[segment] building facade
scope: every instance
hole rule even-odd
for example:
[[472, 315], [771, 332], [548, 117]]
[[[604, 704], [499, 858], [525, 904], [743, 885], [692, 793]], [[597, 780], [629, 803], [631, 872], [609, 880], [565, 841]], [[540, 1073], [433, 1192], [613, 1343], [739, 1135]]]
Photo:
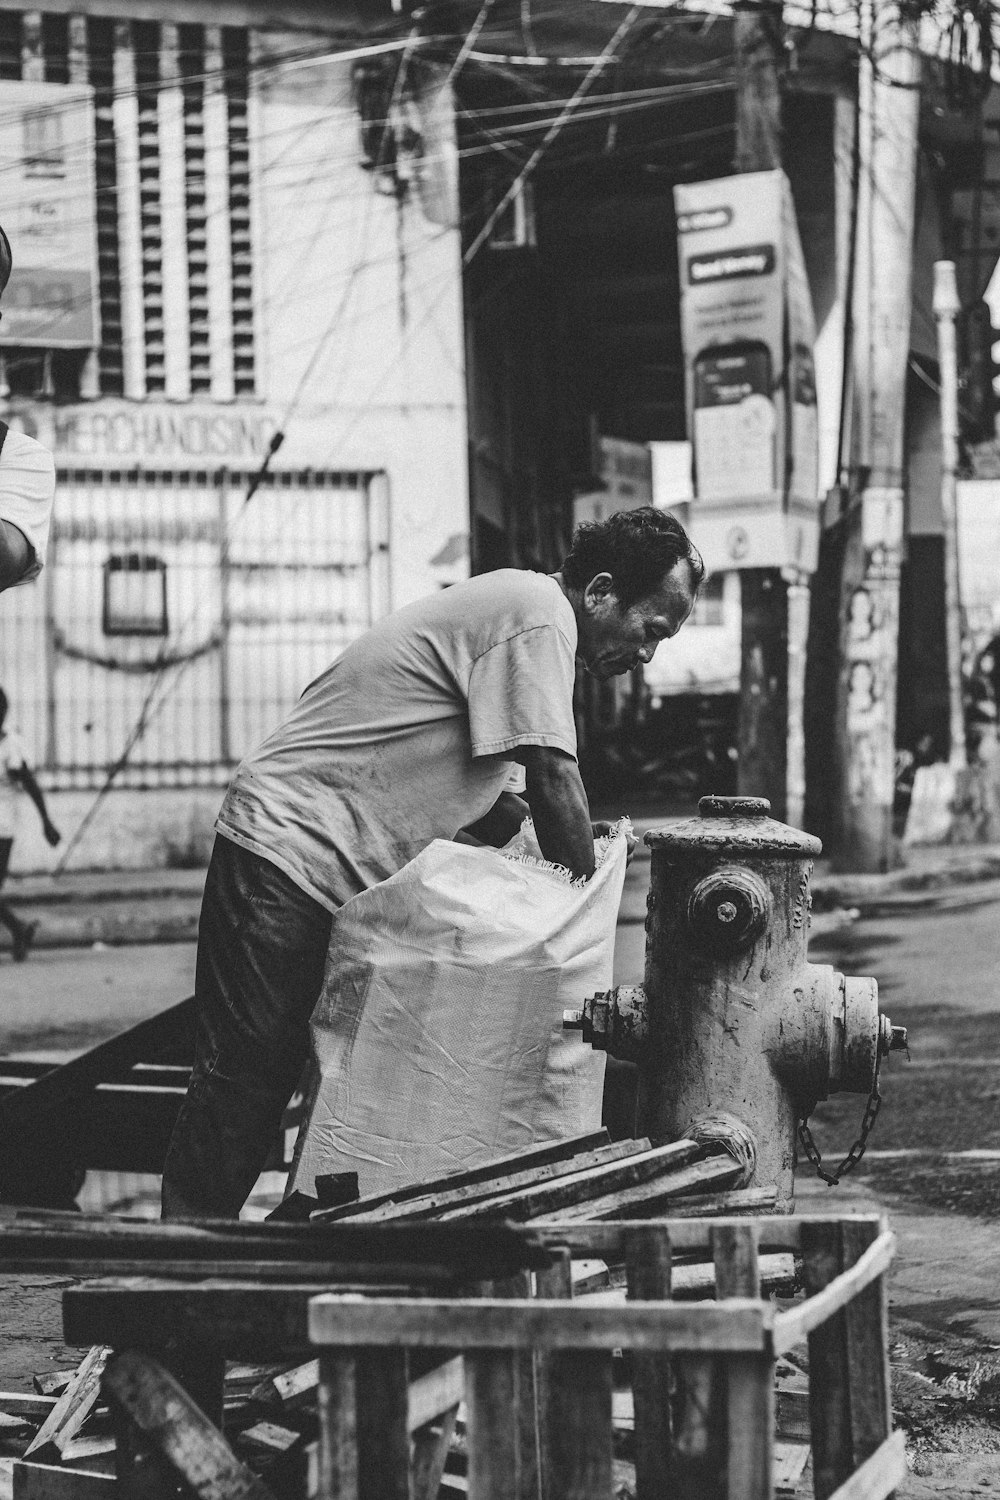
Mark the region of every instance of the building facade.
[[[286, 30], [216, 8], [166, 5], [159, 15], [0, 11], [0, 123], [10, 195], [0, 214], [16, 258], [0, 331], [3, 418], [53, 449], [58, 473], [49, 563], [38, 584], [6, 594], [0, 628], [0, 677], [64, 834], [76, 835], [72, 865], [139, 865], [204, 858], [220, 793], [240, 756], [282, 718], [309, 680], [379, 615], [468, 572], [468, 493], [460, 251], [452, 113], [444, 70], [409, 60], [395, 97], [366, 98], [365, 59], [400, 43], [349, 48], [289, 9]], [[15, 851], [20, 868], [44, 868], [53, 857], [30, 833]]]

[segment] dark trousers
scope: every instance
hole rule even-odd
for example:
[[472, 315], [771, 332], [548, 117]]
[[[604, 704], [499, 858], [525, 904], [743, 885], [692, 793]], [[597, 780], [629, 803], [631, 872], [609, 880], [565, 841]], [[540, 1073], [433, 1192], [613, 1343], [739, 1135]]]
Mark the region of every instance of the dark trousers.
[[197, 1034], [193, 1072], [168, 1149], [163, 1176], [162, 1217], [237, 1217], [264, 1164], [308, 1056], [308, 1023], [322, 987], [332, 916], [273, 864], [219, 835], [215, 842], [200, 915], [196, 973]]
[[[24, 925], [6, 902], [0, 899], [0, 921], [10, 932], [13, 937], [18, 937], [24, 929]], [[13, 838], [0, 838], [0, 887], [6, 877], [13, 844]]]

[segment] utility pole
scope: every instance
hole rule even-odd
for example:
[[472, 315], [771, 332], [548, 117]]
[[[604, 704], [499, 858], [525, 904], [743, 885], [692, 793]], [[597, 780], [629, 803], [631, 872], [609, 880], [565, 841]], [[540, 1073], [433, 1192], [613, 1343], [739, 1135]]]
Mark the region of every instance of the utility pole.
[[831, 854], [838, 869], [866, 872], [886, 871], [896, 861], [892, 817], [894, 791], [899, 591], [903, 536], [904, 409], [909, 342], [917, 149], [921, 74], [917, 15], [896, 5], [870, 0], [863, 9], [859, 70], [859, 180], [852, 363], [853, 405], [852, 481], [841, 592], [839, 632], [840, 656], [835, 727], [837, 782]]
[[955, 772], [967, 769], [962, 682], [962, 646], [957, 529], [957, 484], [959, 457], [958, 385], [956, 322], [960, 310], [955, 267], [953, 261], [939, 261], [934, 264], [933, 310], [936, 323], [939, 361], [942, 462], [941, 497], [944, 533], [946, 643], [948, 682], [950, 746], [949, 765]]
[[[804, 811], [804, 749], [801, 730], [802, 693], [805, 654], [801, 620], [808, 620], [808, 592], [798, 575], [789, 583], [780, 568], [741, 569], [741, 675], [738, 735], [738, 782], [740, 794], [768, 798], [776, 817], [800, 823]], [[736, 61], [736, 142], [734, 169], [738, 173], [771, 170], [782, 166], [781, 107], [779, 68], [783, 50], [783, 21], [781, 0], [738, 0], [734, 10], [734, 42]], [[792, 619], [789, 614], [789, 588], [793, 591]]]

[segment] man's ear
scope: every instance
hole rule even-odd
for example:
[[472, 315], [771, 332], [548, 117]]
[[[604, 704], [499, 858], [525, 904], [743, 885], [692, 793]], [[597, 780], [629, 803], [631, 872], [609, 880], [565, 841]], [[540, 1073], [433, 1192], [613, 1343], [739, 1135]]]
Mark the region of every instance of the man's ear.
[[595, 576], [586, 586], [583, 593], [583, 602], [586, 609], [591, 612], [602, 605], [605, 601], [614, 591], [614, 583], [611, 573], [603, 572]]

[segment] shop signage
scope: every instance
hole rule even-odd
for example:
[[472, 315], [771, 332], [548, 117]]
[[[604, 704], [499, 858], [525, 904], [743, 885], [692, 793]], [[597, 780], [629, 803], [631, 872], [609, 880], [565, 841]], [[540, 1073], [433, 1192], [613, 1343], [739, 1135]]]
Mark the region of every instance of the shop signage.
[[0, 159], [5, 163], [1, 221], [12, 246], [13, 270], [3, 301], [0, 345], [51, 348], [93, 348], [99, 343], [95, 206], [93, 101], [89, 88], [59, 84], [0, 82]]
[[695, 495], [689, 510], [690, 527], [710, 569], [788, 566], [810, 571], [815, 565], [819, 526], [818, 433], [814, 363], [815, 325], [790, 186], [779, 170], [675, 187], [689, 435], [692, 443]]

